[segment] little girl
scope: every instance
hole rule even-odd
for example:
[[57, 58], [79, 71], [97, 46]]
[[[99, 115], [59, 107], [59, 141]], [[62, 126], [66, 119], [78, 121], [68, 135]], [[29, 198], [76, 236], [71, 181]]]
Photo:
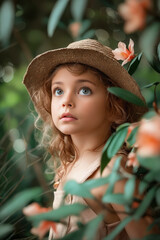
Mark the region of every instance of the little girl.
[[[29, 66], [24, 79], [24, 83], [26, 86], [40, 118], [44, 120], [44, 136], [49, 126], [51, 130], [49, 134], [53, 136], [48, 143], [48, 148], [54, 159], [60, 159], [59, 167], [56, 167], [55, 188], [53, 207], [54, 209], [59, 207], [62, 201], [64, 193], [63, 187], [67, 180], [73, 179], [80, 183], [92, 179], [100, 177], [100, 167], [101, 153], [105, 143], [111, 134], [115, 131], [116, 127], [125, 122], [130, 122], [137, 121], [146, 109], [127, 103], [108, 92], [107, 88], [111, 86], [117, 86], [125, 89], [136, 95], [144, 101], [138, 86], [134, 80], [122, 66], [115, 60], [111, 49], [101, 44], [95, 40], [88, 39], [71, 43], [67, 48], [63, 48], [46, 52], [40, 55], [33, 60]], [[111, 210], [106, 213], [104, 220], [99, 228], [95, 239], [99, 240], [111, 232], [125, 216], [122, 214], [117, 214], [118, 211], [124, 211], [123, 206], [114, 204], [106, 204], [107, 208]], [[83, 223], [87, 223], [102, 211], [101, 206], [92, 200], [69, 195], [66, 199], [66, 204], [79, 202], [89, 206], [79, 217]], [[146, 233], [147, 220], [143, 219], [136, 222], [132, 222], [127, 225], [124, 231], [119, 234], [116, 239], [124, 240], [143, 237]], [[77, 229], [76, 223], [78, 219], [72, 216], [68, 218], [67, 225], [57, 224], [57, 235], [51, 231], [49, 239], [60, 238]], [[102, 186], [91, 191], [97, 199], [101, 200], [108, 186]], [[112, 170], [116, 157], [113, 158], [103, 172], [103, 176], [107, 176]], [[125, 181], [117, 181], [115, 188], [115, 192], [123, 192]], [[123, 149], [119, 152], [123, 157], [122, 166], [128, 171], [125, 166], [126, 160], [126, 155]]]

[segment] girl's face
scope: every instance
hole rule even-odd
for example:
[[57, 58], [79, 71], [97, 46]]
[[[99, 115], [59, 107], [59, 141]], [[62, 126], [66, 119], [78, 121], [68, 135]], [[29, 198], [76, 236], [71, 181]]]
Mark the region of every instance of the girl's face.
[[52, 83], [52, 92], [51, 109], [51, 113], [54, 125], [64, 134], [68, 135], [83, 134], [90, 134], [103, 132], [110, 127], [109, 114], [107, 99], [106, 90], [103, 83], [99, 80], [97, 76], [90, 71], [88, 71], [82, 74], [78, 75], [73, 74], [64, 67], [63, 67], [58, 70], [53, 78]]

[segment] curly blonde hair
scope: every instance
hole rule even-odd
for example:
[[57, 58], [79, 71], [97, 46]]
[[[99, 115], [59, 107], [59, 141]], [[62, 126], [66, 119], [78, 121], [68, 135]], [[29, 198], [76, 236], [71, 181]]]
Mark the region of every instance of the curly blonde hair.
[[[55, 159], [60, 159], [60, 164], [54, 160], [54, 170], [59, 179], [66, 171], [68, 164], [72, 162], [77, 158], [78, 154], [77, 150], [75, 146], [72, 141], [71, 137], [60, 132], [54, 125], [52, 120], [51, 111], [51, 98], [52, 100], [51, 86], [52, 80], [55, 75], [61, 68], [65, 68], [73, 74], [75, 75], [79, 75], [89, 71], [96, 75], [99, 79], [99, 80], [103, 82], [104, 86], [106, 89], [107, 100], [109, 104], [110, 110], [110, 114], [113, 120], [111, 127], [111, 132], [114, 132], [117, 127], [121, 124], [127, 121], [129, 122], [133, 122], [134, 118], [133, 114], [130, 110], [129, 104], [120, 99], [107, 91], [108, 87], [114, 86], [111, 79], [103, 73], [98, 70], [87, 65], [76, 63], [67, 63], [69, 64], [64, 64], [57, 66], [57, 68], [53, 70], [50, 77], [46, 80], [44, 84], [35, 95], [39, 102], [41, 107], [45, 109], [48, 114], [48, 118], [46, 120], [43, 124], [42, 131], [42, 144], [47, 148], [51, 155]], [[39, 113], [36, 123], [38, 123], [38, 120], [42, 117]]]

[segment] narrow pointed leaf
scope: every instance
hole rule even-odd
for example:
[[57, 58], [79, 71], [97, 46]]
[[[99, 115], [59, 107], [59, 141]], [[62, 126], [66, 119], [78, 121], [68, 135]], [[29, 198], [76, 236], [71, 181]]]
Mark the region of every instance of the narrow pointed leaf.
[[116, 193], [118, 194], [111, 194], [113, 193], [110, 194], [108, 193], [104, 195], [102, 201], [105, 203], [112, 203], [121, 204], [125, 204], [126, 202], [125, 197], [124, 199], [124, 194], [120, 194]]
[[128, 142], [130, 146], [134, 146], [132, 145], [136, 142], [136, 138], [137, 132], [139, 128], [138, 126], [134, 128], [127, 139], [127, 143]]
[[135, 192], [135, 177], [130, 178], [128, 181], [127, 181], [125, 185], [124, 196], [125, 200], [130, 202], [133, 198], [134, 190]]
[[110, 176], [106, 176], [108, 177], [102, 177], [97, 179], [93, 179], [87, 180], [87, 181], [82, 184], [89, 189], [91, 189], [104, 185], [109, 183], [110, 181]]
[[75, 204], [68, 205], [64, 205], [58, 208], [48, 212], [27, 217], [30, 221], [31, 221], [36, 225], [40, 224], [38, 223], [44, 220], [51, 221], [53, 221], [58, 222], [64, 218], [68, 217], [69, 216], [79, 216], [79, 215], [83, 210], [87, 208], [86, 206], [79, 203], [75, 203]]
[[130, 103], [140, 106], [145, 106], [145, 103], [139, 98], [134, 94], [124, 89], [117, 87], [110, 87], [109, 86], [108, 91], [111, 93], [124, 100]]
[[156, 190], [157, 187], [155, 186], [151, 188], [148, 192], [143, 200], [136, 211], [134, 215], [134, 219], [137, 220], [146, 212], [152, 201], [154, 197]]
[[128, 131], [128, 127], [124, 127], [124, 128], [117, 132], [116, 133], [113, 138], [111, 142], [108, 147], [107, 151], [107, 155], [110, 159], [111, 158], [119, 151], [122, 146], [124, 142]]
[[33, 189], [28, 189], [17, 194], [5, 203], [0, 209], [0, 219], [4, 219], [4, 218], [9, 216], [17, 211], [22, 209], [26, 204], [32, 200], [37, 198], [42, 192], [43, 191], [39, 188], [31, 188]]
[[73, 17], [75, 21], [81, 21], [83, 17], [84, 11], [85, 11], [88, 0], [72, 0], [71, 5], [71, 9], [72, 17]]
[[86, 198], [92, 198], [92, 199], [94, 198], [92, 194], [91, 194], [89, 190], [85, 185], [78, 183], [74, 180], [70, 180], [65, 184], [64, 189], [65, 193], [68, 194], [74, 195]]
[[102, 240], [114, 240], [117, 235], [121, 232], [130, 221], [132, 221], [132, 216], [128, 216], [130, 217], [127, 217], [119, 223], [115, 229]]
[[142, 57], [142, 53], [139, 54], [139, 55], [134, 58], [130, 64], [128, 69], [128, 73], [131, 75], [135, 72], [140, 62]]
[[48, 27], [47, 25], [48, 35], [50, 37], [52, 37], [56, 28], [63, 13], [69, 1], [70, 0], [57, 0], [57, 1], [54, 6], [54, 8], [53, 8], [48, 21]]
[[101, 175], [104, 169], [107, 165], [109, 163], [110, 159], [107, 154], [107, 151], [108, 147], [115, 135], [115, 133], [113, 133], [109, 138], [104, 147], [102, 152], [101, 163]]
[[12, 32], [12, 30], [14, 22], [14, 18], [15, 12], [13, 2], [10, 0], [5, 0], [7, 1], [3, 1], [3, 2], [0, 9], [0, 42], [1, 40], [4, 46], [6, 42], [8, 42], [9, 39]]
[[8, 235], [8, 234], [14, 230], [14, 227], [10, 224], [0, 224], [0, 239], [4, 239], [4, 237]]
[[89, 222], [88, 223], [86, 226], [86, 228], [84, 236], [85, 236], [84, 239], [89, 240], [93, 240], [95, 238], [96, 234], [97, 231], [99, 226], [103, 219], [103, 215], [101, 215], [103, 214], [99, 215], [95, 218]]
[[160, 170], [160, 156], [143, 157], [139, 155], [137, 155], [138, 160], [140, 164], [144, 167], [146, 167], [146, 168], [151, 170], [156, 171]]

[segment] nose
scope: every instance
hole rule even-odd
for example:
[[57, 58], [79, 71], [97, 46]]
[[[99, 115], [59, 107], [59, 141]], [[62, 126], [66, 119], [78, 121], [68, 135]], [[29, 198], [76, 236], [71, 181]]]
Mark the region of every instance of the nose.
[[70, 95], [72, 94], [67, 94], [63, 100], [62, 105], [62, 107], [66, 107], [73, 108], [74, 106], [73, 96]]

